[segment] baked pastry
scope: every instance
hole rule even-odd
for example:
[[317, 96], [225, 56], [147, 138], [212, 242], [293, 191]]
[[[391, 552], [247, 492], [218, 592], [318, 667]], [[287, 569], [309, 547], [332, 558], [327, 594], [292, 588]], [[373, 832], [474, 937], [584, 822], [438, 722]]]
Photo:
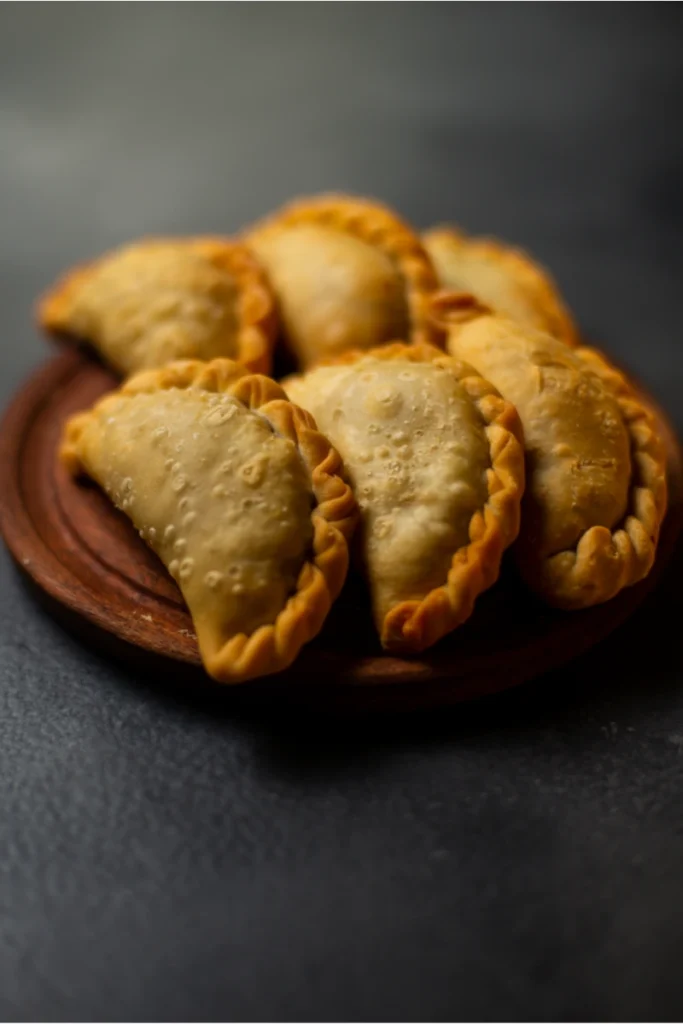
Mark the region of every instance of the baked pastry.
[[519, 526], [519, 508], [523, 485], [523, 455], [518, 418], [513, 407], [471, 369], [430, 346], [399, 343], [343, 356], [337, 364], [320, 366], [282, 382], [291, 398], [312, 412], [318, 424], [340, 451], [362, 515], [358, 534], [360, 562], [370, 590], [375, 621], [384, 648], [414, 653], [425, 649], [466, 620], [472, 611], [476, 597], [496, 580], [503, 551], [516, 537]]
[[258, 262], [241, 243], [219, 238], [146, 239], [108, 253], [91, 264], [71, 270], [41, 300], [38, 310], [39, 323], [48, 331], [66, 335], [90, 343], [115, 370], [124, 375], [144, 369], [155, 368], [177, 359], [227, 357], [236, 359], [256, 372], [269, 372], [276, 327], [274, 301]]
[[358, 514], [350, 488], [341, 480], [339, 455], [316, 429], [311, 416], [289, 402], [280, 386], [264, 376], [252, 375], [232, 360], [215, 360], [208, 363], [187, 361], [139, 374], [68, 423], [60, 455], [72, 473], [84, 472], [94, 478], [117, 506], [125, 512], [177, 582], [193, 618], [202, 658], [208, 672], [219, 681], [236, 682], [284, 669], [319, 630], [343, 583], [348, 565], [347, 542]]
[[278, 300], [284, 343], [300, 368], [351, 349], [366, 349], [401, 337], [420, 342], [437, 340], [438, 332], [427, 320], [427, 298], [437, 285], [435, 274], [425, 250], [412, 230], [388, 208], [366, 200], [340, 195], [327, 195], [293, 202], [247, 231], [245, 240], [266, 269]]
[[597, 352], [583, 347], [571, 349], [552, 337], [484, 312], [470, 296], [440, 299], [440, 323], [450, 322], [449, 352], [477, 367], [517, 409], [525, 432], [527, 480], [517, 552], [521, 575], [550, 604], [566, 608], [581, 608], [607, 601], [623, 588], [645, 577], [653, 563], [660, 527], [666, 508], [665, 454], [652, 415], [622, 375]]
[[473, 293], [481, 303], [500, 315], [525, 325], [548, 333], [569, 344], [578, 344], [578, 334], [572, 318], [551, 275], [521, 250], [506, 245], [495, 239], [471, 237], [452, 227], [437, 227], [423, 234], [423, 243], [431, 258], [442, 286], [451, 290]]

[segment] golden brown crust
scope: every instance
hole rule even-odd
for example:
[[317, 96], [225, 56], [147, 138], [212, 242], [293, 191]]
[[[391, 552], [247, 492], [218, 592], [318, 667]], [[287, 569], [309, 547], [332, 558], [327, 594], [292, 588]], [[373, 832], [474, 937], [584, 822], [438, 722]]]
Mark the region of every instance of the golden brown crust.
[[277, 332], [277, 317], [274, 297], [267, 281], [265, 273], [255, 256], [247, 247], [238, 241], [218, 238], [196, 238], [195, 243], [196, 249], [206, 255], [216, 266], [224, 269], [236, 284], [238, 295], [238, 312], [239, 328], [237, 361], [248, 367], [254, 373], [269, 374], [271, 367], [272, 353]]
[[[539, 559], [536, 549], [537, 538], [523, 530], [516, 547], [516, 555], [521, 575], [549, 604], [566, 609], [584, 608], [608, 601], [622, 589], [636, 583], [648, 574], [654, 561], [660, 529], [667, 507], [666, 455], [653, 415], [637, 395], [626, 377], [611, 365], [601, 353], [594, 349], [582, 346], [573, 348], [571, 358], [577, 358], [605, 385], [616, 401], [630, 442], [631, 477], [628, 483], [627, 511], [622, 520], [611, 529], [603, 525], [594, 525], [585, 529], [574, 546]], [[481, 317], [490, 316], [490, 312], [469, 294], [443, 291], [436, 296], [432, 305], [432, 314], [438, 323], [452, 330], [453, 347], [458, 350], [458, 333], [461, 327]], [[493, 322], [504, 323], [500, 318], [494, 317]]]
[[[624, 375], [611, 366], [600, 353], [590, 347], [576, 348], [576, 353], [594, 373], [608, 384], [616, 396], [631, 442], [632, 475], [629, 488], [628, 509], [623, 521], [613, 531], [599, 525], [586, 530], [574, 549], [558, 553], [546, 560], [530, 581], [550, 603], [567, 609], [583, 607], [608, 601], [622, 589], [644, 579], [654, 563], [660, 528], [667, 508], [666, 457], [653, 415], [638, 397]], [[523, 568], [525, 554], [520, 550]]]
[[36, 307], [36, 318], [39, 326], [48, 333], [63, 335], [68, 335], [68, 325], [73, 298], [81, 286], [87, 279], [99, 261], [76, 265], [60, 275], [50, 289], [39, 298]]
[[462, 624], [472, 613], [477, 596], [497, 581], [503, 551], [517, 538], [520, 522], [520, 503], [524, 487], [524, 462], [521, 424], [513, 405], [503, 399], [489, 383], [479, 376], [473, 368], [430, 345], [397, 342], [368, 350], [355, 350], [326, 361], [326, 365], [349, 365], [368, 357], [387, 361], [403, 359], [415, 362], [432, 362], [451, 371], [474, 403], [485, 423], [491, 463], [487, 473], [488, 495], [486, 503], [472, 515], [469, 526], [469, 543], [454, 554], [445, 585], [432, 589], [422, 600], [401, 601], [385, 616], [380, 633], [382, 645], [387, 649], [406, 653], [422, 651]]
[[[158, 246], [187, 244], [189, 248], [201, 255], [216, 268], [224, 271], [234, 283], [238, 297], [237, 308], [238, 325], [236, 359], [255, 373], [270, 373], [272, 355], [277, 329], [277, 317], [274, 298], [262, 269], [256, 258], [241, 241], [214, 236], [199, 236], [191, 238], [169, 237], [149, 237], [139, 240], [136, 245], [154, 247]], [[66, 272], [39, 301], [37, 307], [37, 319], [40, 326], [49, 333], [76, 337], [72, 332], [70, 323], [73, 300], [83, 284], [113, 253], [109, 253], [91, 262], [77, 266]], [[80, 338], [86, 342], [92, 339]]]
[[[219, 682], [236, 683], [285, 669], [293, 662], [301, 647], [318, 633], [345, 580], [348, 564], [348, 540], [356, 524], [358, 512], [351, 490], [342, 478], [342, 464], [338, 453], [318, 431], [311, 416], [288, 400], [283, 389], [268, 377], [250, 374], [233, 360], [217, 359], [211, 362], [185, 361], [133, 376], [116, 392], [103, 398], [94, 408], [103, 408], [119, 395], [131, 395], [165, 389], [194, 387], [213, 392], [229, 394], [270, 421], [275, 430], [295, 443], [310, 474], [316, 504], [311, 513], [313, 531], [312, 554], [299, 573], [296, 590], [272, 624], [261, 626], [250, 635], [240, 634], [233, 636], [215, 653], [203, 659], [207, 670]], [[61, 456], [71, 473], [79, 472], [78, 435], [91, 412], [72, 417], [66, 427]]]
[[284, 228], [305, 225], [326, 226], [350, 235], [380, 250], [388, 256], [397, 268], [405, 283], [411, 326], [411, 342], [440, 344], [442, 339], [440, 329], [429, 319], [429, 297], [438, 286], [436, 275], [429, 257], [416, 234], [390, 209], [382, 204], [358, 197], [332, 193], [293, 201], [248, 229], [245, 236], [247, 245], [251, 236], [280, 231]]
[[517, 284], [532, 301], [534, 306], [542, 316], [544, 323], [535, 325], [572, 346], [579, 343], [579, 334], [571, 314], [561, 296], [555, 280], [547, 269], [536, 262], [530, 255], [520, 248], [506, 245], [497, 239], [489, 237], [471, 237], [451, 225], [439, 225], [424, 233], [423, 239], [428, 250], [433, 246], [453, 246], [455, 252], [466, 250], [472, 259], [490, 262], [498, 267]]

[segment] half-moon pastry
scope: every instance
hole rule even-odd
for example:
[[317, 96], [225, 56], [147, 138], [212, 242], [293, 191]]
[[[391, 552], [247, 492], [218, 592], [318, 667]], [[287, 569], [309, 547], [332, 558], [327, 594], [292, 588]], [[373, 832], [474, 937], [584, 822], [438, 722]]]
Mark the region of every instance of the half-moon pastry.
[[177, 582], [193, 618], [203, 662], [208, 672], [220, 682], [237, 682], [283, 669], [291, 664], [303, 644], [317, 634], [345, 579], [348, 561], [347, 541], [358, 514], [349, 486], [340, 478], [341, 462], [337, 453], [317, 430], [310, 415], [289, 402], [280, 386], [264, 376], [252, 375], [231, 360], [180, 362], [138, 375], [67, 424], [61, 455], [70, 471], [90, 474], [129, 518]]
[[358, 535], [361, 565], [370, 590], [375, 621], [382, 643], [389, 650], [419, 652], [468, 619], [477, 596], [497, 579], [503, 550], [517, 537], [524, 468], [520, 426], [514, 408], [472, 369], [431, 346], [397, 344], [342, 356], [338, 364], [317, 367], [283, 382], [291, 398], [312, 412], [318, 424], [341, 453], [362, 514]]
[[450, 353], [471, 363], [516, 405], [524, 429], [527, 468], [520, 537], [516, 548], [521, 574], [547, 602], [563, 608], [581, 608], [607, 601], [623, 588], [645, 577], [653, 563], [660, 527], [666, 508], [665, 454], [652, 415], [624, 378], [597, 352], [583, 347], [572, 349], [551, 337], [482, 311], [470, 296], [441, 297], [441, 322], [452, 322], [448, 342]]
[[578, 338], [576, 327], [556, 284], [549, 272], [520, 250], [506, 245], [495, 239], [471, 237], [451, 227], [437, 227], [423, 234], [423, 243], [431, 258], [442, 286], [447, 289], [474, 294], [480, 302], [496, 313], [527, 326], [546, 332], [569, 344], [577, 344]]
[[177, 359], [210, 359], [220, 357], [236, 359], [255, 372], [269, 372], [276, 327], [274, 300], [255, 257], [240, 243], [220, 238], [146, 239], [108, 253], [91, 264], [71, 270], [43, 297], [38, 308], [39, 323], [48, 331], [69, 336], [91, 344], [112, 367], [122, 375], [167, 364]]
[[432, 264], [417, 236], [397, 215], [382, 205], [361, 199], [336, 194], [295, 201], [247, 231], [246, 242], [265, 267], [278, 300], [284, 343], [301, 368], [351, 349], [366, 349], [401, 337], [418, 342], [439, 340], [440, 334], [428, 320], [427, 297], [438, 287]]

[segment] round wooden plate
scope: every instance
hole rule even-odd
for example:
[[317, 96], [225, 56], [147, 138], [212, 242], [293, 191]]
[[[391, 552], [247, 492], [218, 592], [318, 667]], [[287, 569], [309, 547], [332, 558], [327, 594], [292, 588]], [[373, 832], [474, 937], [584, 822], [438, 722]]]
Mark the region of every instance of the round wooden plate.
[[[129, 520], [115, 509], [95, 485], [71, 480], [55, 456], [66, 417], [88, 406], [118, 383], [109, 372], [78, 349], [69, 349], [40, 368], [21, 389], [5, 415], [0, 434], [0, 528], [15, 559], [41, 589], [74, 614], [71, 622], [88, 624], [120, 641], [121, 653], [139, 650], [191, 665], [201, 664], [192, 623], [176, 586], [154, 554], [143, 544]], [[409, 660], [383, 654], [373, 630], [362, 586], [352, 579], [332, 611], [320, 636], [303, 650], [292, 669], [273, 678], [260, 689], [302, 695], [324, 705], [357, 701], [409, 707], [456, 702], [511, 687], [565, 662], [595, 644], [626, 619], [652, 588], [674, 549], [683, 516], [683, 476], [679, 443], [664, 414], [657, 410], [668, 451], [670, 500], [655, 567], [649, 577], [605, 605], [579, 612], [558, 612], [542, 605], [520, 585], [509, 559], [498, 583], [480, 598], [471, 620], [424, 655]]]

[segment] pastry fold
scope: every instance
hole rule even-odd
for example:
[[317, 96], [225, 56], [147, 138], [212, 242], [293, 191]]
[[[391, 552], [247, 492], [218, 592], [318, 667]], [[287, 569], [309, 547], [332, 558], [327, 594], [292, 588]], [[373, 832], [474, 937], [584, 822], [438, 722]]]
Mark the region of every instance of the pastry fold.
[[291, 398], [312, 412], [318, 424], [339, 450], [361, 511], [358, 545], [359, 560], [371, 594], [375, 622], [384, 648], [414, 653], [423, 650], [468, 619], [478, 595], [497, 579], [503, 550], [517, 537], [524, 473], [521, 430], [515, 408], [472, 368], [430, 346], [398, 343], [363, 352], [347, 353], [338, 360], [282, 382]]
[[175, 360], [226, 357], [239, 361], [253, 371], [267, 373], [271, 367], [271, 355], [277, 328], [274, 299], [256, 259], [242, 243], [216, 237], [192, 238], [149, 238], [117, 249], [84, 266], [70, 270], [38, 303], [38, 321], [47, 332], [70, 336], [91, 345], [121, 376], [161, 366]]
[[431, 258], [442, 286], [450, 290], [473, 293], [481, 303], [498, 314], [526, 326], [546, 332], [571, 345], [578, 344], [578, 333], [572, 317], [551, 274], [526, 253], [492, 238], [471, 237], [453, 227], [442, 226], [431, 229], [423, 235], [423, 243]]
[[409, 226], [387, 207], [369, 200], [341, 195], [324, 195], [292, 202], [246, 231], [245, 240], [266, 269], [278, 300], [284, 343], [301, 368], [351, 349], [368, 348], [404, 337], [415, 342], [438, 342], [441, 334], [428, 319], [428, 297], [437, 287], [435, 272], [423, 245]]
[[342, 480], [340, 456], [317, 429], [310, 415], [288, 401], [282, 388], [267, 377], [250, 374], [234, 361], [220, 359], [209, 362], [185, 361], [136, 375], [119, 389], [67, 423], [60, 455], [72, 473], [86, 473], [97, 481], [155, 551], [178, 584], [193, 619], [206, 671], [219, 681], [233, 683], [282, 670], [291, 664], [302, 646], [317, 634], [345, 579], [348, 563], [348, 542], [358, 515], [349, 485]]
[[528, 482], [522, 509], [522, 525], [516, 549], [521, 575], [548, 603], [565, 608], [580, 608], [602, 603], [647, 575], [654, 561], [660, 528], [667, 507], [666, 456], [651, 412], [626, 379], [597, 351], [584, 347], [571, 349], [554, 338], [485, 312], [471, 296], [440, 296], [437, 305], [440, 322], [449, 324], [448, 351], [477, 367], [517, 409], [524, 429]]

